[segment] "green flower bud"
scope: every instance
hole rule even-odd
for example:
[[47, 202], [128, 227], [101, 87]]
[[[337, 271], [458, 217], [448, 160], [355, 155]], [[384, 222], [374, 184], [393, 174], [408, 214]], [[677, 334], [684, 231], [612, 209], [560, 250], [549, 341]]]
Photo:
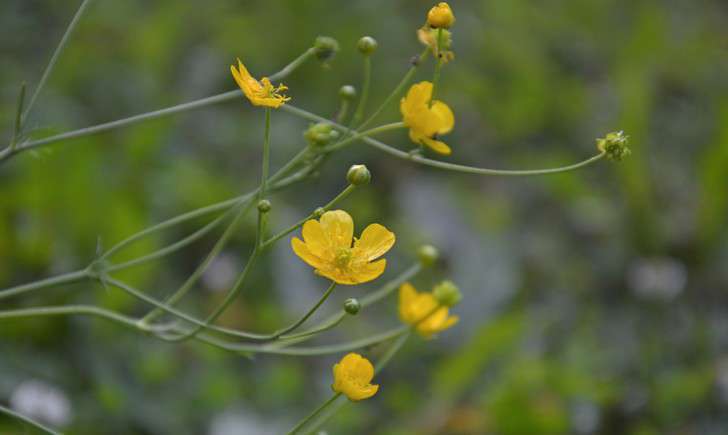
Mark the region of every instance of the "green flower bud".
[[340, 98], [344, 99], [345, 100], [352, 100], [356, 97], [357, 93], [355, 87], [350, 85], [345, 85], [340, 88], [339, 93]]
[[433, 289], [433, 294], [435, 298], [440, 304], [444, 306], [451, 307], [459, 303], [462, 298], [462, 295], [459, 289], [453, 282], [449, 281], [444, 281], [439, 284]]
[[359, 313], [361, 306], [360, 302], [355, 298], [348, 298], [344, 303], [344, 308], [345, 312], [351, 315], [355, 315]]
[[439, 256], [439, 251], [434, 246], [430, 245], [422, 245], [418, 250], [417, 254], [420, 261], [423, 266], [427, 267], [432, 265], [438, 260]]
[[304, 137], [310, 145], [317, 147], [322, 147], [327, 145], [339, 137], [339, 132], [335, 130], [332, 124], [325, 122], [320, 122], [310, 126], [304, 133]]
[[346, 178], [349, 183], [355, 186], [365, 185], [369, 183], [371, 179], [371, 173], [365, 165], [352, 165], [348, 171]]
[[373, 38], [369, 36], [365, 36], [360, 38], [357, 44], [357, 48], [363, 55], [367, 56], [372, 54], [377, 50], [378, 45], [377, 41]]
[[630, 155], [631, 151], [628, 147], [629, 136], [624, 135], [624, 131], [619, 131], [617, 132], [610, 132], [603, 138], [598, 138], [596, 141], [598, 150], [606, 155], [607, 158], [614, 161], [620, 161], [625, 157]]
[[267, 213], [271, 210], [272, 206], [270, 201], [266, 199], [261, 199], [257, 204], [257, 208], [259, 212], [263, 213]]
[[333, 38], [325, 36], [318, 36], [315, 41], [314, 46], [316, 58], [322, 62], [326, 62], [332, 59], [339, 50], [339, 45], [337, 41]]

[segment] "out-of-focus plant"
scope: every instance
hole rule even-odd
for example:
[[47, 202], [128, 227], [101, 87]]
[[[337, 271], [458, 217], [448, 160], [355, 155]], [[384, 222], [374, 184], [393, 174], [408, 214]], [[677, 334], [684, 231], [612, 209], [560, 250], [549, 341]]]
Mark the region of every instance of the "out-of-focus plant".
[[[269, 216], [277, 210], [270, 196], [312, 175], [331, 155], [361, 141], [395, 158], [448, 171], [483, 175], [528, 176], [565, 172], [584, 167], [605, 157], [618, 161], [630, 154], [626, 136], [621, 132], [610, 133], [596, 142], [597, 154], [578, 163], [554, 168], [527, 170], [500, 170], [456, 164], [426, 157], [428, 149], [442, 155], [451, 155], [454, 149], [440, 139], [455, 127], [457, 109], [436, 98], [444, 66], [454, 60], [451, 29], [456, 17], [445, 1], [431, 8], [416, 36], [426, 46], [394, 89], [374, 110], [367, 111], [373, 56], [379, 43], [367, 35], [356, 44], [363, 57], [364, 77], [360, 93], [352, 85], [340, 88], [340, 104], [333, 121], [290, 104], [296, 93], [282, 84], [273, 85], [294, 72], [302, 64], [313, 57], [326, 64], [339, 50], [339, 44], [331, 37], [318, 37], [312, 46], [277, 73], [257, 80], [239, 59], [231, 68], [232, 76], [249, 102], [263, 110], [262, 175], [258, 188], [236, 197], [182, 214], [133, 234], [107, 250], [99, 248], [97, 256], [83, 269], [1, 290], [0, 300], [75, 282], [95, 281], [107, 287], [114, 287], [151, 306], [144, 316], [136, 317], [92, 305], [41, 306], [0, 312], [0, 319], [69, 315], [86, 315], [99, 317], [163, 341], [180, 343], [192, 340], [248, 357], [257, 353], [306, 356], [347, 353], [333, 368], [332, 397], [299, 422], [289, 433], [311, 433], [339, 410], [342, 395], [354, 402], [370, 398], [380, 390], [373, 380], [414, 331], [428, 340], [456, 324], [459, 318], [448, 312], [463, 298], [457, 286], [448, 280], [436, 285], [431, 293], [417, 291], [408, 281], [423, 269], [436, 263], [439, 254], [433, 246], [422, 246], [417, 254], [420, 259], [385, 285], [361, 299], [347, 299], [340, 312], [305, 330], [299, 330], [332, 294], [337, 285], [356, 285], [377, 279], [388, 265], [384, 255], [395, 245], [396, 235], [379, 223], [368, 225], [356, 239], [353, 218], [344, 210], [332, 210], [343, 199], [370, 183], [372, 175], [364, 165], [354, 165], [347, 171], [345, 187], [333, 199], [286, 229], [270, 234]], [[302, 238], [291, 238], [291, 249], [319, 275], [330, 282], [320, 299], [293, 323], [267, 334], [216, 326], [217, 321], [244, 288], [256, 262], [272, 245], [301, 229]], [[26, 105], [26, 84], [21, 85], [12, 136], [7, 147], [0, 151], [0, 165], [25, 152], [69, 140], [240, 97], [238, 90], [179, 105], [44, 138], [29, 140], [25, 122], [75, 27], [90, 2], [83, 1]], [[247, 261], [223, 299], [205, 318], [198, 318], [176, 308], [226, 246], [246, 214], [257, 213], [256, 238]], [[184, 249], [219, 227], [224, 227], [221, 236], [185, 282], [162, 301], [120, 279], [117, 272], [152, 262]], [[357, 340], [322, 346], [299, 345], [335, 327], [344, 319], [383, 301], [398, 288], [402, 326]], [[278, 109], [313, 122], [303, 135], [307, 144], [277, 171], [270, 175], [271, 132], [274, 128], [273, 113]], [[113, 259], [135, 243], [186, 222], [213, 215], [217, 216], [196, 231], [163, 248], [120, 262]], [[381, 132], [408, 129], [410, 139], [417, 147], [404, 151], [372, 138]], [[382, 111], [399, 97], [402, 120], [371, 127]], [[416, 83], [405, 92], [416, 70], [434, 57], [433, 80]], [[392, 343], [374, 364], [354, 351], [381, 343]], [[1, 406], [0, 410], [51, 434], [55, 431]]]

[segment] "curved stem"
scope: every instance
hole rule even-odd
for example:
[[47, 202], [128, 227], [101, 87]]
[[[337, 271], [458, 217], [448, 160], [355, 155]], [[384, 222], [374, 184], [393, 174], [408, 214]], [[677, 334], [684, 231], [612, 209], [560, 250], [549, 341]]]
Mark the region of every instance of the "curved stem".
[[429, 53], [429, 48], [426, 48], [417, 58], [404, 76], [395, 88], [383, 101], [380, 105], [358, 128], [358, 130], [365, 128], [373, 122], [376, 117], [389, 105], [392, 100], [400, 95], [403, 89], [409, 82], [419, 66], [427, 57]]
[[362, 132], [357, 133], [341, 141], [327, 147], [323, 148], [322, 152], [333, 152], [353, 142], [375, 134], [398, 129], [405, 128], [404, 122], [395, 122], [376, 127]]
[[364, 55], [364, 75], [361, 96], [359, 100], [351, 122], [352, 126], [354, 126], [360, 122], [363, 117], [369, 93], [371, 82], [371, 72], [372, 68], [371, 63], [371, 55]]
[[[261, 248], [264, 249], [299, 228], [307, 221], [315, 217], [314, 213], [312, 213], [285, 230], [271, 237], [262, 244]], [[345, 198], [355, 189], [355, 185], [348, 185], [343, 191], [322, 208], [325, 212], [329, 210], [337, 203]]]
[[23, 415], [3, 406], [0, 406], [0, 413], [3, 413], [21, 421], [27, 424], [48, 434], [55, 435], [61, 435], [61, 433], [56, 431], [29, 417]]
[[38, 307], [21, 309], [4, 311], [0, 311], [0, 320], [30, 317], [39, 317], [73, 315], [88, 315], [103, 318], [133, 329], [141, 329], [136, 319], [108, 310], [94, 306], [86, 305], [64, 305], [66, 306], [48, 307]]
[[303, 419], [294, 427], [286, 434], [291, 435], [299, 434], [301, 429], [306, 426], [309, 422], [315, 418], [322, 412], [337, 400], [343, 393], [335, 393], [334, 395], [313, 411], [313, 412]]
[[304, 315], [297, 321], [293, 323], [293, 324], [274, 333], [270, 340], [275, 340], [282, 336], [291, 332], [298, 328], [300, 326], [318, 310], [328, 298], [331, 294], [336, 286], [336, 282], [332, 282], [330, 286], [315, 305]]
[[[13, 153], [7, 153], [8, 149], [0, 151], [0, 162], [21, 152], [49, 145], [61, 141], [95, 134], [135, 124], [141, 122], [195, 109], [239, 98], [243, 95], [238, 89], [231, 91], [185, 103], [113, 121], [71, 131], [25, 143], [16, 147]], [[280, 80], [294, 71], [314, 54], [313, 48], [309, 48], [303, 54], [287, 65], [283, 69], [269, 77], [272, 80]]]
[[88, 278], [89, 276], [87, 270], [79, 270], [54, 277], [53, 277], [34, 282], [13, 287], [0, 291], [0, 299], [6, 298], [27, 292], [55, 286], [77, 282]]
[[60, 41], [43, 73], [41, 78], [22, 116], [24, 122], [31, 110], [38, 96], [44, 87], [57, 62], [57, 61], [68, 42], [71, 35], [75, 29], [79, 21], [90, 2], [90, 0], [84, 0], [75, 14]]
[[[560, 167], [543, 169], [523, 170], [507, 170], [483, 168], [443, 162], [422, 157], [418, 155], [401, 151], [382, 142], [365, 136], [362, 141], [369, 145], [396, 157], [417, 163], [442, 169], [458, 172], [482, 175], [517, 176], [543, 175], [571, 171], [586, 166], [599, 160], [606, 155], [603, 153], [593, 156], [583, 161], [570, 165]], [[339, 124], [326, 120], [319, 116], [304, 110], [287, 104], [281, 107], [282, 109], [297, 116], [314, 121], [327, 121], [340, 131], [351, 131]]]

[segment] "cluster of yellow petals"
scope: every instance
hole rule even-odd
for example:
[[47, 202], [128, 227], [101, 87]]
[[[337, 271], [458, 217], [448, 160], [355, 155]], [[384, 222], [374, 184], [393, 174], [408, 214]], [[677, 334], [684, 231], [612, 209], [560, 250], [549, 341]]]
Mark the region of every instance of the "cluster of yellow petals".
[[426, 338], [430, 338], [434, 335], [449, 328], [459, 321], [458, 316], [450, 316], [448, 307], [443, 306], [438, 309], [436, 309], [439, 304], [432, 293], [420, 293], [409, 283], [404, 283], [399, 290], [399, 314], [402, 321], [410, 325], [414, 325], [419, 334]]
[[423, 81], [412, 86], [405, 97], [401, 99], [400, 108], [404, 123], [409, 129], [409, 137], [414, 143], [426, 145], [436, 152], [447, 156], [452, 152], [449, 146], [435, 137], [439, 135], [447, 134], [453, 129], [455, 120], [452, 110], [443, 102], [435, 100], [430, 104], [433, 86], [431, 82]]
[[333, 366], [333, 372], [334, 382], [331, 388], [336, 392], [344, 394], [352, 401], [360, 401], [371, 397], [378, 391], [379, 386], [370, 383], [374, 375], [374, 368], [370, 361], [358, 354], [354, 353], [349, 353]]
[[446, 29], [453, 25], [455, 21], [454, 15], [448, 3], [446, 2], [441, 2], [431, 8], [427, 15], [427, 24], [434, 28], [442, 28]]
[[286, 102], [290, 100], [290, 97], [280, 94], [288, 89], [285, 85], [281, 84], [275, 88], [267, 77], [263, 77], [260, 82], [251, 75], [241, 61], [238, 58], [238, 64], [237, 68], [231, 64], [231, 71], [235, 80], [249, 101], [254, 105], [274, 108], [278, 108]]
[[304, 223], [302, 230], [303, 241], [296, 237], [292, 238], [292, 249], [301, 259], [314, 268], [316, 273], [330, 279], [339, 284], [352, 285], [360, 284], [376, 279], [384, 272], [386, 265], [386, 259], [377, 260], [391, 248], [395, 242], [395, 235], [380, 224], [372, 224], [366, 227], [358, 239], [353, 237], [354, 225], [351, 216], [343, 210], [327, 211], [317, 220], [309, 220]]

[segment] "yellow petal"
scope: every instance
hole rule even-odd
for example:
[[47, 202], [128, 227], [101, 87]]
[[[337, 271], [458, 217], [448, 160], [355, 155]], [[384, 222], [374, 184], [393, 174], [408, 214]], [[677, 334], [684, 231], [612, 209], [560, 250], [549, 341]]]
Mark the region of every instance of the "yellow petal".
[[307, 244], [295, 237], [291, 241], [291, 245], [293, 250], [295, 254], [312, 267], [317, 268], [325, 267], [326, 262], [311, 252]]
[[354, 284], [359, 284], [371, 281], [379, 277], [384, 271], [386, 267], [386, 259], [381, 259], [372, 263], [354, 264], [351, 268], [351, 274], [350, 276]]
[[412, 323], [414, 319], [411, 313], [411, 308], [412, 304], [417, 297], [417, 292], [415, 288], [408, 281], [400, 286], [399, 291], [399, 312], [400, 318], [403, 322], [408, 323]]
[[437, 100], [434, 100], [431, 109], [430, 107], [431, 112], [435, 114], [439, 120], [438, 123], [437, 134], [447, 134], [453, 129], [455, 120], [454, 115], [452, 111], [447, 104]]
[[374, 260], [385, 254], [392, 247], [395, 242], [395, 235], [380, 224], [371, 224], [365, 228], [360, 237], [355, 243], [355, 256], [361, 256], [368, 261]]
[[400, 109], [403, 116], [406, 117], [411, 116], [422, 108], [423, 105], [427, 105], [431, 97], [432, 91], [432, 82], [424, 81], [411, 86], [406, 96], [400, 101]]
[[322, 215], [319, 221], [323, 231], [326, 235], [332, 247], [351, 247], [354, 227], [352, 217], [343, 210], [327, 211]]
[[441, 141], [425, 137], [421, 139], [423, 143], [429, 147], [434, 151], [440, 154], [445, 155], [450, 155], [452, 152], [451, 148], [448, 145]]
[[362, 400], [367, 399], [375, 395], [379, 388], [379, 385], [367, 385], [367, 386], [356, 388], [351, 389], [347, 395], [348, 398], [353, 401], [358, 401]]
[[361, 356], [358, 360], [354, 361], [351, 368], [350, 375], [360, 383], [363, 384], [368, 384], [373, 378], [374, 374], [374, 370], [373, 365], [366, 359]]
[[304, 223], [302, 230], [302, 236], [310, 252], [320, 258], [328, 261], [333, 258], [333, 253], [327, 236], [319, 222], [315, 220], [309, 220]]

